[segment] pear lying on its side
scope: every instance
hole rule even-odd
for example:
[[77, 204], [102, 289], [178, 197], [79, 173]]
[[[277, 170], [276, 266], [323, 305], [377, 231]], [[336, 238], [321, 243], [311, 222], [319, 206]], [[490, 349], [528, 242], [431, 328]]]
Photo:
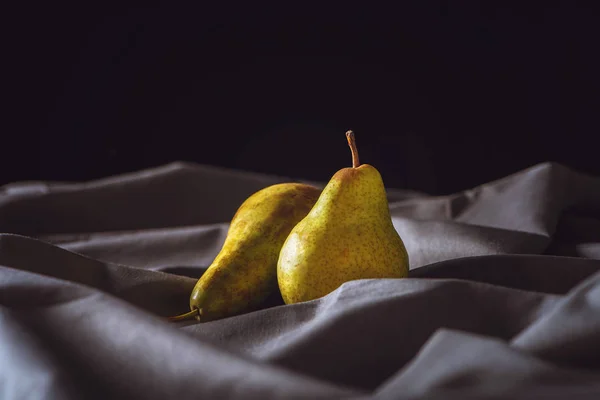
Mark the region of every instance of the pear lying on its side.
[[312, 300], [327, 295], [349, 280], [372, 278], [400, 278], [408, 276], [409, 264], [408, 255], [403, 242], [392, 223], [385, 189], [380, 173], [373, 166], [366, 164], [360, 166], [353, 133], [349, 130], [346, 135], [352, 151], [354, 167], [342, 169], [335, 173], [323, 190], [315, 205], [305, 218], [294, 227], [284, 243], [279, 256], [277, 269], [279, 289], [286, 304]]
[[197, 282], [190, 297], [190, 312], [169, 319], [173, 321], [183, 320], [193, 317], [201, 321], [209, 321], [248, 312], [256, 308], [271, 294], [277, 290], [277, 261], [280, 249], [292, 228], [308, 213], [317, 200], [321, 190], [309, 185], [297, 183], [283, 183], [270, 186], [255, 193], [244, 201], [232, 219], [223, 247], [209, 267]]

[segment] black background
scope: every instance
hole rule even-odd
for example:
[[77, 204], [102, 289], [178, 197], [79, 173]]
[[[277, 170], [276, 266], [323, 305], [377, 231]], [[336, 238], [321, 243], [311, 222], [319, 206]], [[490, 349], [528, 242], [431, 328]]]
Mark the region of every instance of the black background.
[[592, 3], [562, 2], [399, 2], [387, 10], [372, 5], [304, 8], [301, 3], [274, 5], [240, 4], [134, 8], [37, 6], [7, 14], [10, 19], [3, 58], [9, 69], [5, 93], [10, 103], [3, 128], [0, 184], [23, 180], [77, 181], [93, 179], [181, 160], [325, 181], [337, 170], [352, 163], [343, 132], [354, 129], [362, 161], [377, 166], [389, 187], [408, 188], [441, 194], [472, 187], [544, 161], [556, 161], [588, 173], [600, 175], [598, 148], [595, 144], [600, 129], [597, 95], [599, 87], [598, 10]]

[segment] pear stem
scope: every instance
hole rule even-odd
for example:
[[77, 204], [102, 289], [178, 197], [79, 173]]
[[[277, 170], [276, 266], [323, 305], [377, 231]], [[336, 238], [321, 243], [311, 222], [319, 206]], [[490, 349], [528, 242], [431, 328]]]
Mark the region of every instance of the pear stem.
[[354, 134], [352, 130], [348, 130], [346, 133], [346, 137], [351, 150], [352, 156], [353, 169], [354, 168], [356, 168], [360, 166], [358, 151], [356, 145], [355, 138]]
[[172, 322], [176, 322], [185, 320], [190, 319], [197, 316], [200, 309], [196, 308], [186, 313], [182, 314], [176, 316], [168, 317], [168, 320]]

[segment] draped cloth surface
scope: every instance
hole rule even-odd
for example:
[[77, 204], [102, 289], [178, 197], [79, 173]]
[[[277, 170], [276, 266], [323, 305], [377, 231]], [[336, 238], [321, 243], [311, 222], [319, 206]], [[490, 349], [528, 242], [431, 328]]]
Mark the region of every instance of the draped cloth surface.
[[293, 179], [179, 162], [159, 167], [88, 182], [17, 182], [0, 187], [0, 395], [1, 399], [249, 399], [467, 399], [496, 398], [527, 399], [600, 398], [600, 179], [554, 163], [544, 163], [457, 194], [436, 197], [416, 192], [387, 189], [393, 224], [405, 242], [412, 265], [408, 279], [368, 279], [349, 282], [319, 300], [286, 306], [275, 295], [260, 310], [212, 322], [169, 322], [163, 317], [187, 311], [190, 291], [222, 246], [232, 215], [249, 195], [265, 186]]

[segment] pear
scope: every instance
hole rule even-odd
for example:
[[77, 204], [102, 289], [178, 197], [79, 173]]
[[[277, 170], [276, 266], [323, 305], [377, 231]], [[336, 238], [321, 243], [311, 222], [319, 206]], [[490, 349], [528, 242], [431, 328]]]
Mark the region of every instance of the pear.
[[312, 209], [291, 231], [280, 251], [277, 268], [278, 285], [284, 302], [288, 304], [313, 300], [325, 296], [338, 288], [344, 283], [352, 280], [376, 278], [402, 278], [408, 276], [409, 266], [408, 254], [402, 240], [392, 223], [385, 188], [380, 174], [376, 168], [368, 164], [360, 165], [353, 131], [347, 131], [346, 136], [352, 153], [353, 167], [338, 170], [326, 185]]
[[232, 219], [226, 238], [220, 251], [211, 264], [197, 282], [190, 296], [190, 312], [169, 318], [172, 322], [193, 318], [204, 322], [223, 318], [251, 311], [256, 308], [272, 294], [277, 292], [277, 263], [279, 252], [286, 238], [293, 227], [308, 214], [320, 194], [321, 190], [313, 186], [299, 183], [282, 183], [267, 187], [253, 194], [242, 203]]

